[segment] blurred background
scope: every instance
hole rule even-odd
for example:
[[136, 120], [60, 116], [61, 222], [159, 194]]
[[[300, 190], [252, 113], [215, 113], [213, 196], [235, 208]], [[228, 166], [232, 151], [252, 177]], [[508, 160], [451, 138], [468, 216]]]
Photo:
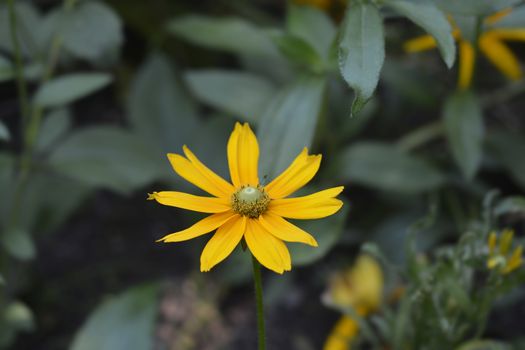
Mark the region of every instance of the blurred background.
[[[235, 121], [248, 121], [256, 131], [261, 147], [261, 171], [269, 180], [286, 167], [304, 146], [324, 155], [320, 172], [308, 190], [345, 184], [344, 209], [331, 218], [299, 224], [318, 239], [318, 249], [290, 243], [293, 272], [280, 276], [265, 270], [264, 281], [269, 349], [320, 350], [340, 313], [324, 304], [321, 297], [334, 273], [352, 264], [363, 242], [372, 242], [392, 264], [402, 266], [406, 261], [404, 246], [407, 229], [434, 207], [433, 222], [417, 236], [418, 251], [429, 256], [439, 247], [451, 244], [482, 215], [483, 200], [492, 189], [506, 200], [497, 225], [514, 227], [518, 241], [523, 241], [525, 173], [525, 81], [519, 76], [509, 79], [483, 56], [478, 57], [469, 89], [457, 91], [458, 63], [448, 70], [437, 50], [407, 54], [402, 45], [425, 31], [391, 9], [382, 9], [386, 56], [375, 95], [358, 114], [350, 117], [353, 93], [339, 73], [336, 44], [346, 7], [346, 1], [219, 0], [177, 1], [16, 0], [1, 3], [0, 19], [0, 348], [21, 350], [88, 349], [254, 349], [256, 344], [255, 315], [249, 254], [240, 249], [209, 273], [199, 273], [199, 255], [208, 237], [177, 244], [155, 244], [156, 239], [194, 224], [199, 215], [146, 201], [148, 191], [172, 190], [199, 193], [172, 171], [165, 153], [180, 153], [184, 143], [208, 166], [227, 179], [226, 143]], [[515, 289], [490, 315], [487, 335], [506, 340], [524, 338], [525, 296], [523, 287]], [[525, 42], [517, 40], [508, 44], [522, 67], [525, 60]], [[520, 9], [518, 20], [525, 21], [522, 1], [507, 2]]]

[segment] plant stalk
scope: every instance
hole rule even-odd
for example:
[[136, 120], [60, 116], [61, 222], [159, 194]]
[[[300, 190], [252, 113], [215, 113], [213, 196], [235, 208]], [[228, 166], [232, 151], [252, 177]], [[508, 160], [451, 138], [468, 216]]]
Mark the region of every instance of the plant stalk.
[[262, 288], [261, 269], [261, 265], [257, 260], [252, 254], [253, 272], [254, 282], [256, 301], [257, 319], [258, 335], [258, 350], [266, 350], [266, 340], [265, 323], [264, 316], [263, 293]]

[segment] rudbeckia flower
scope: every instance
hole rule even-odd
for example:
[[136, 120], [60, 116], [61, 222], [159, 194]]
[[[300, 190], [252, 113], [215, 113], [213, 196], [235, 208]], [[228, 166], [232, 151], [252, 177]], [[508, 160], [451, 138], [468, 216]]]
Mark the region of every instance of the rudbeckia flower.
[[[376, 311], [380, 306], [382, 301], [384, 281], [383, 274], [380, 265], [375, 259], [368, 255], [360, 255], [353, 267], [335, 275], [330, 282], [328, 290], [323, 299], [328, 303], [340, 309], [353, 308], [358, 315], [364, 317]], [[357, 337], [359, 329], [357, 321], [345, 314], [337, 323], [326, 340], [323, 350], [349, 350], [354, 339]]]
[[489, 257], [487, 261], [487, 267], [490, 269], [494, 269], [498, 268], [502, 274], [507, 274], [520, 267], [523, 263], [522, 256], [523, 252], [523, 248], [521, 245], [515, 248], [513, 252], [509, 255], [512, 243], [514, 232], [508, 229], [503, 231], [499, 240], [496, 233], [492, 232], [489, 236], [488, 243], [489, 253]]
[[178, 242], [187, 240], [216, 231], [206, 245], [201, 255], [200, 264], [201, 271], [208, 271], [228, 256], [243, 239], [255, 258], [264, 266], [280, 274], [291, 269], [291, 256], [284, 242], [299, 242], [316, 247], [317, 243], [313, 236], [285, 219], [318, 219], [334, 214], [342, 207], [343, 202], [335, 197], [342, 192], [343, 186], [328, 189], [301, 197], [286, 198], [308, 183], [318, 171], [321, 160], [321, 155], [309, 155], [306, 148], [300, 153], [286, 170], [267, 185], [263, 185], [259, 180], [258, 171], [259, 149], [257, 139], [247, 123], [242, 125], [237, 122], [227, 144], [227, 152], [231, 183], [219, 176], [207, 167], [185, 146], [183, 148], [184, 156], [177, 154], [168, 154], [168, 158], [175, 172], [183, 178], [211, 195], [207, 197], [172, 191], [157, 192], [150, 194], [148, 199], [155, 200], [161, 204], [211, 214], [187, 229], [167, 235], [158, 241], [165, 242]]
[[[525, 41], [525, 28], [502, 28], [494, 27], [494, 25], [510, 13], [510, 9], [495, 14], [485, 18], [483, 27], [476, 43], [473, 43], [463, 36], [457, 26], [453, 31], [452, 35], [458, 43], [459, 51], [459, 69], [458, 86], [462, 89], [468, 88], [471, 84], [476, 58], [476, 51], [475, 46], [477, 46], [482, 54], [503, 74], [511, 80], [519, 80], [522, 76], [522, 71], [518, 60], [503, 41]], [[424, 35], [407, 41], [404, 46], [406, 52], [420, 52], [436, 48], [437, 44], [434, 38], [429, 35]]]

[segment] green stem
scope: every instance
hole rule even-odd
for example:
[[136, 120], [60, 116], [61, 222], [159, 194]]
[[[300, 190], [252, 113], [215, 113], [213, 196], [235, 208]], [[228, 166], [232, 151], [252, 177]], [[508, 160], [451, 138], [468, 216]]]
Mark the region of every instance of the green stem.
[[[14, 0], [8, 0], [9, 6], [12, 38], [12, 43], [15, 50], [15, 55], [17, 70], [17, 81], [19, 88], [19, 97], [22, 111], [23, 121], [23, 148], [20, 157], [19, 169], [20, 170], [15, 189], [13, 204], [11, 208], [11, 213], [8, 226], [11, 229], [18, 224], [21, 208], [23, 195], [30, 175], [32, 164], [33, 149], [37, 139], [44, 110], [41, 106], [30, 106], [27, 94], [26, 84], [24, 79], [23, 66], [16, 30], [16, 15], [14, 7]], [[42, 85], [51, 79], [54, 73], [59, 56], [63, 41], [61, 34], [57, 33], [53, 39], [48, 60], [40, 84]], [[63, 10], [67, 12], [72, 10], [75, 5], [77, 0], [63, 0]]]
[[258, 350], [266, 350], [266, 345], [265, 324], [264, 317], [263, 294], [262, 290], [261, 265], [257, 260], [252, 254], [253, 272], [254, 282], [256, 298], [257, 318], [258, 334]]
[[442, 121], [437, 121], [425, 125], [417, 129], [403, 137], [397, 142], [397, 146], [401, 149], [405, 151], [412, 150], [430, 141], [443, 135], [444, 131], [444, 127]]
[[9, 22], [10, 25], [11, 39], [14, 51], [15, 67], [16, 80], [20, 106], [23, 124], [26, 123], [28, 118], [29, 118], [30, 108], [28, 99], [27, 88], [24, 76], [24, 66], [22, 60], [22, 56], [19, 41], [18, 41], [16, 13], [14, 3], [15, 0], [8, 0]]

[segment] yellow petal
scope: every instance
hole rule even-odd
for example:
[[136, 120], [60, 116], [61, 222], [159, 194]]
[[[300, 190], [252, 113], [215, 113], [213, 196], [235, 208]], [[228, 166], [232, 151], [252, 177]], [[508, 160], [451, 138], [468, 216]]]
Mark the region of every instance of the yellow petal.
[[525, 28], [523, 29], [509, 29], [500, 28], [496, 29], [493, 29], [488, 32], [489, 35], [495, 37], [495, 38], [500, 39], [512, 41], [525, 41]]
[[228, 161], [232, 183], [238, 188], [243, 185], [257, 186], [259, 184], [258, 175], [258, 168], [259, 149], [256, 137], [247, 122], [242, 126], [237, 122], [231, 135], [227, 145]]
[[214, 214], [207, 217], [199, 221], [190, 227], [184, 230], [167, 235], [158, 241], [159, 242], [161, 241], [166, 243], [171, 242], [178, 242], [188, 240], [202, 235], [208, 233], [212, 231], [237, 215], [232, 211], [227, 212]]
[[494, 254], [497, 241], [497, 236], [495, 232], [491, 232], [489, 236], [488, 243], [489, 251], [489, 255], [493, 255]]
[[285, 271], [291, 271], [291, 258], [288, 250], [285, 244], [279, 239], [275, 237], [264, 229], [257, 220], [252, 219], [247, 222], [246, 232], [244, 236], [249, 249], [257, 260], [264, 266], [269, 269], [281, 274]]
[[358, 323], [351, 318], [347, 316], [343, 316], [336, 324], [331, 332], [324, 345], [323, 350], [350, 350], [352, 340], [357, 336], [359, 327], [358, 328]]
[[221, 190], [224, 196], [228, 197], [232, 195], [235, 189], [232, 185], [207, 167], [192, 153], [186, 145], [184, 145], [183, 148], [184, 153], [197, 170], [217, 188]]
[[182, 156], [177, 154], [171, 154], [171, 153], [167, 155], [170, 162], [175, 172], [184, 179], [205, 191], [217, 197], [229, 198], [233, 192], [228, 192], [225, 188], [217, 186], [214, 182], [210, 181], [204, 174], [200, 172], [196, 166], [189, 160]]
[[484, 53], [488, 60], [506, 76], [510, 79], [517, 80], [521, 78], [522, 72], [518, 61], [514, 54], [509, 49], [509, 48], [495, 37], [489, 34], [483, 34], [479, 40], [479, 48]]
[[201, 255], [201, 271], [204, 272], [208, 271], [217, 264], [226, 258], [234, 249], [239, 243], [242, 238], [246, 228], [246, 217], [242, 217], [236, 214], [235, 217], [223, 224], [208, 242], [205, 247]]
[[227, 211], [231, 209], [231, 203], [229, 198], [221, 198], [197, 196], [185, 193], [172, 191], [163, 191], [159, 192], [155, 192], [147, 199], [155, 199], [158, 203], [169, 206], [206, 213], [218, 213]]
[[403, 46], [404, 50], [411, 53], [424, 51], [436, 48], [437, 46], [436, 40], [432, 36], [428, 35], [417, 37], [413, 39], [406, 41]]
[[258, 220], [261, 225], [269, 232], [279, 239], [289, 242], [295, 242], [304, 243], [317, 248], [318, 245], [314, 237], [313, 238], [310, 234], [289, 222], [281, 217], [267, 212], [260, 216]]
[[471, 83], [474, 69], [475, 59], [475, 51], [471, 43], [465, 40], [461, 40], [459, 43], [459, 72], [458, 85], [460, 89], [465, 89], [469, 87]]
[[508, 261], [505, 267], [502, 272], [505, 274], [509, 273], [516, 269], [522, 265], [522, 258], [523, 248], [522, 246], [518, 246], [514, 251], [512, 255]]
[[315, 176], [319, 168], [321, 160], [321, 155], [313, 155], [309, 156], [306, 148], [301, 152], [286, 170], [266, 186], [265, 185], [265, 190], [271, 198], [276, 199], [286, 197], [305, 185]]
[[278, 199], [272, 200], [269, 205], [268, 210], [269, 213], [287, 218], [298, 219], [313, 219], [322, 218], [333, 214], [339, 210], [342, 206], [343, 202], [335, 198], [345, 188], [341, 186], [314, 193], [307, 196], [301, 197]]
[[511, 246], [513, 237], [514, 235], [514, 231], [509, 229], [505, 229], [502, 233], [500, 240], [499, 249], [499, 253], [504, 256], [505, 256], [509, 250]]

